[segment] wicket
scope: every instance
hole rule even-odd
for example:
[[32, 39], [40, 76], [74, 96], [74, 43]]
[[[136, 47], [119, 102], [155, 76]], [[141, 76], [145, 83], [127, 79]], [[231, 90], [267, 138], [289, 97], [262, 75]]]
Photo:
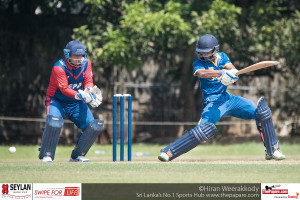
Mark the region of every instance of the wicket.
[[131, 142], [131, 135], [132, 115], [132, 98], [130, 94], [117, 94], [113, 95], [113, 162], [117, 161], [117, 98], [120, 97], [120, 161], [124, 161], [124, 111], [124, 98], [127, 97], [128, 99], [128, 149], [128, 161], [131, 161], [131, 151], [132, 147]]

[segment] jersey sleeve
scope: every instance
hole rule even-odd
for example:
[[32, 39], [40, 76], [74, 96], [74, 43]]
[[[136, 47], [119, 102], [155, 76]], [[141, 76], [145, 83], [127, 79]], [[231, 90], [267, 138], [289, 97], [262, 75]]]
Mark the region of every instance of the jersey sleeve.
[[226, 65], [232, 62], [230, 60], [228, 57], [225, 53], [223, 53], [221, 54], [222, 58], [222, 63], [223, 61], [222, 65], [224, 65], [221, 67], [225, 68]]
[[196, 76], [198, 75], [196, 75], [197, 71], [205, 69], [203, 65], [201, 65], [201, 63], [196, 61], [192, 64], [193, 68], [193, 75]]
[[92, 67], [90, 60], [88, 60], [88, 65], [86, 70], [83, 76], [83, 83], [84, 89], [88, 87], [92, 87], [94, 86], [93, 82], [93, 78]]
[[65, 72], [62, 68], [58, 66], [54, 66], [52, 71], [52, 75], [56, 83], [58, 88], [59, 88], [63, 95], [68, 96], [66, 97], [74, 98], [75, 96], [78, 92], [70, 88], [69, 89], [67, 76]]

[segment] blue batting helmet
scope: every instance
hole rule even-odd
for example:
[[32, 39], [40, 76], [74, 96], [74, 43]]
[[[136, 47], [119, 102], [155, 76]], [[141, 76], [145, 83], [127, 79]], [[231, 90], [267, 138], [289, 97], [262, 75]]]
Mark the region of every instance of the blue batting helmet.
[[[67, 61], [71, 66], [75, 67], [79, 67], [83, 65], [87, 62], [86, 53], [87, 55], [85, 47], [81, 42], [76, 40], [71, 40], [66, 46], [64, 50], [64, 54]], [[82, 55], [82, 59], [72, 59], [70, 58], [70, 54], [75, 55]]]
[[[215, 54], [219, 51], [219, 44], [217, 39], [213, 35], [209, 34], [204, 34], [206, 35], [201, 36], [198, 41], [196, 47], [196, 54], [198, 58], [199, 59], [204, 62], [207, 61], [211, 60], [213, 59]], [[212, 51], [212, 53], [208, 55], [205, 55], [205, 56], [198, 53], [206, 53]]]

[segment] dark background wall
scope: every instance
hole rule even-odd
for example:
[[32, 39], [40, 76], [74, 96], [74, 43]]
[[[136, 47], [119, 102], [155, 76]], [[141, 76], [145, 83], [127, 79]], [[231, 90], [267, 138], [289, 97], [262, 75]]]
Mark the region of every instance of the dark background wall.
[[[79, 26], [85, 23], [85, 17], [76, 15], [45, 16], [31, 15], [10, 15], [2, 16], [0, 18], [1, 27], [0, 31], [0, 92], [1, 96], [0, 101], [0, 115], [5, 116], [30, 118], [28, 117], [39, 118], [45, 116], [45, 109], [44, 104], [46, 91], [49, 81], [51, 70], [54, 63], [63, 56], [63, 49], [70, 40], [74, 28]], [[23, 143], [37, 143], [37, 137], [30, 137], [36, 135], [41, 135], [42, 123], [25, 122], [15, 121], [0, 121], [0, 143], [17, 141]]]
[[33, 117], [41, 116], [44, 111], [42, 109], [45, 93], [53, 64], [63, 55], [63, 49], [70, 39], [71, 41], [72, 29], [81, 25], [85, 22], [85, 17], [77, 16], [27, 16], [0, 16], [1, 29], [0, 30], [0, 61], [0, 78], [1, 84], [0, 91], [5, 97], [0, 98], [0, 115], [12, 116]]

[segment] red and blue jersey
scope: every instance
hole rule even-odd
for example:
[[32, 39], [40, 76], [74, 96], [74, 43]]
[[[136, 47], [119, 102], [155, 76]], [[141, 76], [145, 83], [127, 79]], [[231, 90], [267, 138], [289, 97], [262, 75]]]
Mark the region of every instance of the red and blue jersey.
[[65, 58], [62, 58], [54, 64], [51, 74], [50, 79], [49, 85], [47, 89], [47, 101], [49, 101], [51, 97], [62, 102], [67, 103], [74, 103], [80, 101], [74, 98], [77, 93], [79, 89], [83, 90], [88, 87], [94, 87], [93, 81], [92, 66], [90, 60], [80, 67], [73, 67], [66, 62]]

